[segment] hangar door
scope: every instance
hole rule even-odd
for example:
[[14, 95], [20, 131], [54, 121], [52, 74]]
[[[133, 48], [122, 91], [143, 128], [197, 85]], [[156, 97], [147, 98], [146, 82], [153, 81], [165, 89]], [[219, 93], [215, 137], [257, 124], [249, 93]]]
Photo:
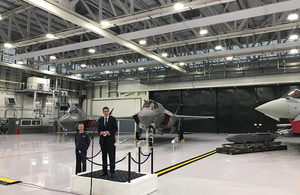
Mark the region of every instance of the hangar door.
[[151, 99], [155, 100], [163, 104], [166, 108], [173, 112], [176, 110], [178, 103], [181, 99], [182, 104], [179, 113], [189, 115], [206, 115], [215, 116], [215, 119], [206, 120], [184, 121], [182, 128], [186, 132], [202, 132], [231, 133], [266, 132], [268, 131], [273, 132], [277, 131], [276, 124], [289, 124], [288, 119], [280, 119], [280, 122], [274, 120], [255, 110], [255, 108], [267, 102], [281, 97], [291, 90], [300, 88], [300, 83], [295, 84], [275, 85], [252, 86], [205, 89], [176, 90], [170, 91], [155, 91], [149, 93]]

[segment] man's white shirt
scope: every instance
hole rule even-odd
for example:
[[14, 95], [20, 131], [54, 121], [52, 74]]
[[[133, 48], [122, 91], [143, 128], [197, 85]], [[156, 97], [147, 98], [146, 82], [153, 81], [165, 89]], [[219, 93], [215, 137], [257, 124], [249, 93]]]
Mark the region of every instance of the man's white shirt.
[[[105, 124], [105, 119], [106, 117], [104, 115], [104, 126]], [[108, 122], [109, 116], [107, 116], [107, 124]]]
[[[105, 117], [104, 115], [104, 127], [105, 125], [105, 120], [107, 117], [107, 125], [108, 123], [109, 116]], [[103, 136], [106, 137], [104, 136], [110, 135], [105, 133]]]

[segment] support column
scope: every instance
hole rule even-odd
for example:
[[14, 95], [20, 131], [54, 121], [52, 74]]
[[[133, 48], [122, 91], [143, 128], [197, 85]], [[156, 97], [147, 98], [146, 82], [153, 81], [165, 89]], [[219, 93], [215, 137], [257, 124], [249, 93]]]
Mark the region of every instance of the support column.
[[54, 119], [55, 103], [55, 90], [53, 90], [52, 99], [52, 107], [51, 118]]
[[[33, 110], [37, 109], [36, 108], [36, 101], [37, 91], [34, 91], [33, 104]], [[33, 111], [35, 116], [36, 116], [36, 115], [35, 111]]]

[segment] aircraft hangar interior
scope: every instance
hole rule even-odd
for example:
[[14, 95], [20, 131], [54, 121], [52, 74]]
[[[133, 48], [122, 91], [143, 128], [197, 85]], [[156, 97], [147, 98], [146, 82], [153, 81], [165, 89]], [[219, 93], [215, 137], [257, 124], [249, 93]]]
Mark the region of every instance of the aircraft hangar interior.
[[188, 194], [223, 195], [249, 194], [300, 195], [300, 73], [300, 0], [0, 0], [0, 194], [45, 195], [51, 194], [152, 195], [177, 195]]

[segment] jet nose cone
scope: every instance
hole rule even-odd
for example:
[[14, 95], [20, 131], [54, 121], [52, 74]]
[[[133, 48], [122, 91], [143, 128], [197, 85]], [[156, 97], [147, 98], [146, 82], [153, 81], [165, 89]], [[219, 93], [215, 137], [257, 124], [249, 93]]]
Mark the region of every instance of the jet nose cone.
[[142, 110], [138, 115], [138, 117], [141, 123], [145, 125], [146, 126], [148, 126], [152, 124], [152, 122], [153, 124], [156, 118], [156, 113], [152, 111], [149, 110], [149, 111]]
[[264, 104], [256, 108], [255, 109], [260, 112], [268, 116], [277, 120], [279, 120], [279, 118], [287, 118], [288, 116], [289, 110], [289, 106], [285, 99], [277, 99], [279, 100], [274, 100], [270, 102]]

